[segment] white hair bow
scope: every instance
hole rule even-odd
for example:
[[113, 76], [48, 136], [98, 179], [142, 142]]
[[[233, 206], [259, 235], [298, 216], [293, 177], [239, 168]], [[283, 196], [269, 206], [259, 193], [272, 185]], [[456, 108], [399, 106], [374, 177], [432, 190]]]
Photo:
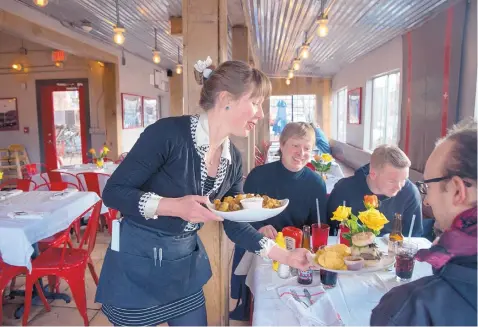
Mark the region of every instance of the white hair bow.
[[202, 74], [205, 79], [207, 79], [210, 75], [212, 73], [212, 69], [208, 68], [208, 67], [212, 65], [212, 60], [209, 55], [205, 61], [198, 60], [196, 64], [194, 64], [194, 66], [195, 70]]

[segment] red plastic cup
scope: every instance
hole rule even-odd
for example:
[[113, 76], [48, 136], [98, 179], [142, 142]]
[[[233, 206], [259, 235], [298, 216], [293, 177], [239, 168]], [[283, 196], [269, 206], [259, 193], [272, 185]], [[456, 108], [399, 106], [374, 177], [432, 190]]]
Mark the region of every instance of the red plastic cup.
[[330, 228], [331, 227], [327, 224], [321, 223], [320, 228], [318, 224], [313, 224], [312, 227], [312, 247], [314, 252], [316, 252], [320, 246], [327, 245], [328, 243], [328, 239]]
[[351, 231], [350, 230], [347, 226], [340, 225], [340, 244], [344, 244], [345, 245], [350, 246], [350, 244], [349, 240], [345, 239], [342, 235]]

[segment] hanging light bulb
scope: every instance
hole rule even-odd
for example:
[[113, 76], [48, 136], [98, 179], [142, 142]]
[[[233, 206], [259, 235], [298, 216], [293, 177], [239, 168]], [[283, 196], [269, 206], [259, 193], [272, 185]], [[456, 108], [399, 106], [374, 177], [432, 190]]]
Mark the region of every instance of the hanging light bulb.
[[286, 79], [285, 83], [287, 84], [285, 85], [290, 85], [291, 83], [290, 79]]
[[155, 64], [159, 64], [161, 60], [160, 53], [158, 50], [153, 50], [153, 61]]
[[21, 64], [20, 64], [15, 63], [11, 65], [12, 69], [19, 71], [21, 71], [23, 67]]
[[309, 57], [310, 51], [310, 47], [309, 45], [304, 43], [301, 47], [299, 51], [300, 51], [300, 55], [303, 59], [307, 59]]
[[114, 42], [119, 45], [121, 45], [124, 43], [125, 39], [125, 37], [123, 33], [125, 32], [125, 28], [119, 25], [118, 25], [113, 28], [114, 33]]
[[64, 64], [63, 62], [57, 61], [56, 63], [55, 61], [55, 66], [59, 68], [63, 68]]
[[328, 32], [328, 25], [327, 27], [328, 20], [328, 16], [323, 14], [321, 14], [318, 19], [317, 21], [318, 25], [317, 33], [319, 37], [323, 37], [327, 36]]
[[44, 7], [47, 6], [49, 1], [47, 0], [33, 0], [33, 2], [36, 6], [40, 7]]
[[178, 75], [182, 74], [182, 72], [183, 68], [181, 64], [177, 64], [176, 67], [176, 72]]
[[298, 59], [294, 59], [293, 64], [293, 70], [298, 71], [300, 68], [300, 60]]
[[291, 69], [289, 70], [288, 71], [288, 77], [286, 78], [291, 79], [294, 77], [294, 71], [295, 70]]

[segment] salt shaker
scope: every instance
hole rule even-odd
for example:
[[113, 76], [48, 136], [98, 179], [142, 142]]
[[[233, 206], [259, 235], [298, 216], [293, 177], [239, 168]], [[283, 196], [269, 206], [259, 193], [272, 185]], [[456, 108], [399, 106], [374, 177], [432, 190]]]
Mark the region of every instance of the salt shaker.
[[277, 271], [280, 278], [285, 279], [289, 277], [290, 275], [290, 267], [287, 265], [283, 264], [279, 264], [279, 267]]

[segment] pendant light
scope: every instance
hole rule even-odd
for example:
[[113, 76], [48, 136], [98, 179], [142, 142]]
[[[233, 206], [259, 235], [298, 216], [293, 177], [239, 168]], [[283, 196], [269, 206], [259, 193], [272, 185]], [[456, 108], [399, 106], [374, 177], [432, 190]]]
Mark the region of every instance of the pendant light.
[[178, 45], [178, 64], [176, 66], [176, 72], [178, 75], [182, 74], [183, 69], [180, 59], [180, 48]]
[[42, 7], [42, 8], [47, 6], [49, 1], [47, 0], [33, 0], [33, 2], [36, 6], [41, 7]]
[[301, 47], [300, 46], [299, 53], [301, 58], [306, 59], [309, 57], [310, 53], [310, 45], [306, 42], [308, 41], [307, 32], [305, 32], [305, 37], [304, 42]]
[[317, 33], [319, 37], [323, 37], [327, 36], [328, 32], [328, 25], [327, 27], [328, 20], [328, 16], [325, 12], [325, 1], [321, 0], [321, 14], [318, 16], [317, 21], [318, 26], [317, 31]]
[[288, 79], [292, 79], [294, 76], [294, 69], [289, 69], [288, 71], [288, 75], [287, 77]]
[[18, 63], [14, 63], [13, 65], [12, 63], [12, 67], [11, 65], [12, 69], [13, 69], [17, 71], [21, 71], [23, 68], [23, 66], [22, 65]]
[[121, 45], [125, 42], [125, 37], [123, 33], [125, 32], [125, 28], [124, 27], [120, 22], [119, 4], [119, 0], [116, 0], [116, 24], [113, 29], [114, 33], [114, 35], [113, 39], [116, 44]]
[[160, 53], [158, 49], [157, 48], [157, 30], [158, 29], [154, 28], [155, 45], [153, 51], [153, 58], [152, 56], [153, 61], [155, 64], [159, 64], [161, 60]]
[[290, 79], [287, 78], [285, 82], [285, 84], [289, 86], [291, 83]]

